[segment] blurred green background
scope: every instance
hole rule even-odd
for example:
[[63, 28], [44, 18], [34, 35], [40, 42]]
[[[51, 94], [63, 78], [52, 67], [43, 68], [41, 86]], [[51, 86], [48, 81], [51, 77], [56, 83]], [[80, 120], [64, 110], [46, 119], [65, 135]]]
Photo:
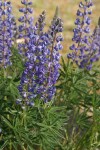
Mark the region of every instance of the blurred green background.
[[[52, 18], [54, 14], [57, 5], [59, 8], [59, 16], [63, 19], [64, 25], [64, 30], [63, 34], [64, 36], [64, 40], [63, 44], [64, 48], [62, 51], [62, 54], [65, 58], [68, 51], [68, 47], [70, 46], [72, 37], [73, 36], [73, 32], [72, 31], [74, 27], [74, 21], [76, 17], [76, 12], [78, 8], [79, 2], [82, 1], [84, 2], [84, 0], [32, 0], [33, 4], [34, 14], [33, 12], [34, 18], [35, 22], [36, 21], [40, 13], [44, 10], [46, 10], [47, 13], [46, 18], [46, 23], [47, 27], [49, 26]], [[93, 0], [94, 4], [93, 8], [93, 13], [91, 17], [92, 17], [92, 24], [91, 26], [93, 30], [98, 21], [98, 17], [100, 16], [100, 0]], [[20, 15], [21, 15], [18, 10], [21, 6], [22, 6], [20, 2], [22, 0], [11, 0], [13, 7], [13, 11], [17, 20]]]

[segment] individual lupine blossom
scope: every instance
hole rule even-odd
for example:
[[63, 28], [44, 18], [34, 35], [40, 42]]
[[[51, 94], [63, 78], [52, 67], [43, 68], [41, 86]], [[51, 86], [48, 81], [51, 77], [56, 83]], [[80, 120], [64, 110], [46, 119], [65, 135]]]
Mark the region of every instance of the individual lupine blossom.
[[67, 56], [68, 58], [73, 60], [73, 62], [74, 62], [81, 68], [87, 68], [85, 69], [90, 70], [92, 66], [91, 61], [90, 63], [90, 59], [89, 57], [91, 52], [90, 47], [90, 27], [91, 21], [90, 16], [92, 12], [91, 8], [93, 5], [92, 1], [90, 0], [85, 0], [84, 4], [81, 2], [80, 2], [78, 11], [77, 12], [77, 17], [78, 17], [75, 22], [76, 27], [73, 31], [74, 33], [74, 37], [73, 35], [72, 41], [74, 41], [74, 43], [71, 47], [70, 45], [70, 50], [72, 50], [72, 53], [69, 53]]
[[[21, 82], [19, 88], [19, 90], [22, 96], [26, 101], [26, 103], [30, 105], [34, 105], [33, 99], [36, 97], [43, 99], [44, 102], [50, 101], [54, 95], [55, 93], [55, 87], [56, 79], [57, 81], [59, 75], [59, 71], [58, 70], [60, 66], [59, 63], [59, 58], [60, 58], [59, 53], [58, 51], [63, 48], [62, 47], [60, 43], [63, 39], [61, 35], [57, 36], [57, 35], [60, 31], [61, 33], [63, 28], [62, 25], [62, 20], [59, 18], [55, 18], [57, 19], [53, 21], [49, 31], [47, 32], [43, 32], [43, 29], [45, 24], [44, 19], [45, 21], [45, 10], [40, 16], [34, 28], [33, 33], [30, 29], [29, 35], [30, 35], [29, 45], [27, 53], [27, 57], [29, 61], [25, 63], [25, 69], [23, 73], [21, 78]], [[21, 103], [20, 99], [19, 101], [18, 99], [18, 103]]]
[[13, 43], [14, 29], [14, 25], [12, 20], [14, 19], [13, 15], [12, 14], [12, 9], [11, 2], [4, 0], [4, 2], [0, 1], [0, 67], [4, 67], [5, 69], [8, 65], [12, 65], [11, 64], [10, 58], [11, 54], [10, 48], [11, 49]]
[[22, 0], [21, 2], [24, 6], [24, 7], [19, 9], [19, 12], [23, 13], [23, 17], [22, 15], [18, 20], [21, 24], [19, 25], [18, 30], [19, 34], [18, 38], [20, 39], [24, 39], [24, 42], [23, 43], [19, 43], [18, 46], [19, 52], [23, 57], [23, 61], [25, 59], [25, 55], [28, 49], [27, 47], [28, 45], [28, 41], [29, 37], [28, 39], [28, 34], [30, 26], [33, 26], [33, 17], [32, 19], [31, 15], [33, 12], [32, 8], [29, 7], [32, 5], [32, 2], [27, 0]]

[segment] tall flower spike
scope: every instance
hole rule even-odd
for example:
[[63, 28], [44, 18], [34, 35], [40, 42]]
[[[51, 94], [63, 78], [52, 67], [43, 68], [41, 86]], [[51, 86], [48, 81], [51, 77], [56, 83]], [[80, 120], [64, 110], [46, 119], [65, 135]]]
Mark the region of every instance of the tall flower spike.
[[19, 53], [23, 56], [23, 60], [25, 60], [25, 56], [28, 49], [27, 47], [28, 45], [27, 46], [29, 38], [28, 36], [29, 34], [30, 27], [33, 26], [33, 18], [30, 16], [33, 12], [32, 8], [29, 7], [32, 5], [32, 2], [28, 0], [22, 0], [21, 2], [24, 6], [24, 7], [19, 9], [20, 12], [23, 13], [23, 16], [22, 16], [18, 19], [21, 24], [19, 26], [19, 30], [18, 28], [19, 34], [19, 39], [24, 39], [24, 42], [23, 43], [19, 43], [18, 45]]
[[91, 8], [93, 4], [91, 0], [85, 0], [85, 3], [80, 2], [79, 7], [81, 9], [78, 9], [77, 14], [78, 17], [75, 22], [76, 28], [73, 30], [74, 34], [73, 38], [71, 39], [75, 42], [74, 43], [71, 47], [70, 45], [70, 50], [72, 50], [72, 53], [70, 53], [66, 56], [69, 58], [73, 60], [73, 62], [74, 62], [81, 68], [85, 68], [90, 70], [92, 66], [90, 63], [89, 59], [90, 51], [90, 43], [89, 38], [90, 30], [90, 26], [91, 20], [89, 16], [90, 16], [92, 12], [91, 9]]
[[8, 65], [12, 65], [11, 64], [10, 58], [11, 54], [10, 48], [12, 47], [13, 42], [12, 40], [14, 36], [14, 24], [13, 26], [12, 21], [14, 18], [12, 14], [12, 11], [11, 2], [4, 0], [4, 2], [0, 1], [0, 67], [4, 67], [5, 69]]
[[[28, 41], [27, 47], [28, 49], [26, 53], [27, 60], [25, 64], [25, 69], [22, 75], [20, 84], [19, 89], [20, 92], [22, 96], [25, 100], [24, 101], [25, 104], [29, 105], [33, 105], [33, 98], [37, 96], [39, 92], [39, 88], [41, 89], [40, 91], [43, 90], [43, 83], [44, 79], [42, 70], [44, 69], [42, 63], [44, 62], [45, 58], [43, 55], [42, 48], [44, 40], [40, 37], [43, 36], [43, 29], [45, 24], [44, 19], [45, 21], [45, 11], [43, 11], [41, 15], [39, 17], [38, 21], [35, 26], [30, 26], [28, 33], [29, 43]], [[44, 61], [43, 58], [43, 56], [44, 57]]]
[[[23, 73], [21, 78], [21, 82], [19, 88], [19, 90], [22, 96], [25, 100], [25, 103], [29, 105], [33, 105], [33, 101], [34, 97], [38, 97], [42, 99], [46, 102], [51, 100], [55, 92], [55, 86], [54, 86], [59, 75], [59, 74], [58, 70], [60, 66], [59, 63], [59, 55], [58, 50], [62, 48], [61, 44], [60, 46], [60, 41], [64, 40], [63, 39], [61, 35], [57, 36], [58, 33], [62, 31], [62, 22], [60, 18], [56, 18], [55, 20], [50, 27], [50, 29], [48, 32], [44, 33], [43, 30], [45, 23], [45, 12], [42, 12], [34, 28], [29, 34], [30, 35], [27, 56], [28, 60], [25, 65], [25, 69]], [[53, 40], [54, 38], [54, 42]]]
[[45, 86], [45, 91], [43, 95], [43, 100], [44, 98], [46, 102], [47, 101], [51, 100], [54, 95], [56, 90], [55, 85], [57, 80], [59, 76], [59, 70], [60, 66], [59, 61], [60, 57], [59, 50], [61, 50], [63, 48], [61, 44], [61, 43], [63, 40], [63, 38], [61, 34], [59, 36], [59, 32], [60, 34], [63, 30], [63, 23], [61, 19], [60, 18], [59, 19], [57, 15], [58, 11], [58, 9], [57, 7], [55, 15], [52, 22], [49, 30], [47, 36], [48, 34], [48, 41], [50, 41], [49, 50], [50, 48], [50, 54], [48, 56], [48, 63], [47, 72], [48, 72], [47, 76], [47, 80]]

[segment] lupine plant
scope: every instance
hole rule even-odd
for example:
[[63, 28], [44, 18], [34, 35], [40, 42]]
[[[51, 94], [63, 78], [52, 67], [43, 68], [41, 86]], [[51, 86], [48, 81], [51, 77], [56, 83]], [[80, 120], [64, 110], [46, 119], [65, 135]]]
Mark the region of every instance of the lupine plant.
[[18, 37], [19, 39], [23, 38], [25, 42], [23, 43], [19, 43], [18, 46], [19, 51], [21, 55], [23, 55], [24, 58], [26, 53], [26, 52], [28, 49], [27, 45], [28, 43], [28, 38], [30, 30], [30, 29], [33, 25], [33, 20], [32, 16], [29, 15], [32, 14], [33, 11], [32, 8], [29, 7], [32, 5], [32, 2], [29, 2], [25, 0], [22, 0], [21, 2], [24, 6], [24, 7], [19, 9], [19, 13], [20, 12], [24, 14], [17, 20], [21, 23], [18, 28], [19, 33]]
[[71, 47], [70, 45], [70, 50], [72, 50], [72, 53], [70, 53], [66, 56], [71, 59], [81, 68], [87, 68], [85, 69], [90, 70], [92, 67], [93, 62], [97, 61], [99, 59], [100, 53], [100, 45], [96, 42], [94, 41], [98, 41], [97, 38], [99, 38], [100, 34], [100, 27], [98, 26], [95, 30], [91, 38], [90, 28], [91, 20], [90, 16], [92, 12], [91, 9], [91, 8], [93, 5], [92, 1], [90, 0], [85, 0], [85, 2], [80, 2], [79, 7], [81, 9], [78, 9], [77, 14], [77, 19], [75, 21], [76, 28], [73, 30], [74, 34], [73, 38], [71, 39], [75, 42]]
[[[75, 22], [76, 27], [73, 31], [74, 35], [72, 39], [73, 44], [70, 47], [71, 53], [67, 54], [67, 61], [62, 58], [60, 62], [61, 55], [59, 51], [63, 49], [62, 42], [64, 39], [62, 35], [63, 29], [63, 20], [59, 17], [58, 9], [57, 7], [53, 18], [47, 30], [45, 30], [46, 22], [46, 11], [43, 11], [39, 16], [36, 22], [34, 22], [33, 13], [32, 9], [33, 5], [31, 1], [27, 0], [21, 0], [22, 8], [18, 9], [22, 15], [17, 21], [12, 13], [12, 6], [10, 1], [6, 0], [0, 0], [0, 150], [100, 150], [100, 72], [99, 68], [100, 48], [100, 18], [96, 27], [93, 32], [90, 25], [92, 22], [91, 17], [93, 4], [92, 0], [84, 0], [79, 4], [79, 8], [77, 12], [77, 18]], [[22, 39], [23, 42], [17, 43], [17, 39]]]
[[5, 0], [4, 2], [0, 1], [0, 68], [2, 67], [6, 68], [9, 65], [11, 65], [10, 56], [11, 56], [11, 52], [10, 48], [12, 47], [14, 34], [14, 26], [15, 28], [14, 24], [13, 19], [14, 21], [14, 16], [12, 14], [12, 8], [11, 3]]
[[63, 24], [61, 19], [57, 17], [56, 18], [56, 13], [50, 27], [47, 33], [43, 31], [45, 23], [45, 11], [43, 11], [41, 15], [39, 17], [38, 22], [36, 22], [35, 26], [30, 25], [30, 26], [27, 33], [28, 34], [27, 41], [28, 39], [27, 48], [28, 48], [25, 54], [26, 56], [25, 70], [24, 71], [22, 75], [20, 84], [18, 88], [22, 96], [25, 99], [24, 102], [29, 105], [34, 105], [34, 101], [32, 99], [38, 96], [40, 98], [44, 100], [45, 102], [50, 101], [55, 93], [55, 84], [59, 76], [59, 66], [60, 68], [59, 60], [60, 56], [59, 51], [60, 50], [62, 49], [62, 45], [60, 43], [63, 39], [62, 35], [58, 35], [58, 33], [62, 32], [63, 28]]

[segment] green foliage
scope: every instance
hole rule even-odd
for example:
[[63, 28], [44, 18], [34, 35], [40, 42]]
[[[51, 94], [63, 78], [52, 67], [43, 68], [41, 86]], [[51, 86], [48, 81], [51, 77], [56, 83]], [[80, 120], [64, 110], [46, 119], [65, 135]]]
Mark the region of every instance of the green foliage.
[[3, 129], [0, 133], [0, 150], [24, 150], [22, 149], [33, 150], [39, 149], [48, 150], [46, 149], [51, 150], [58, 146], [60, 142], [64, 140], [64, 134], [63, 136], [64, 130], [64, 125], [65, 127], [67, 121], [66, 108], [68, 106], [62, 106], [62, 107], [55, 105], [53, 101], [48, 103], [44, 104], [39, 100], [35, 99], [35, 103], [34, 107], [27, 107], [24, 109], [19, 105], [16, 104], [16, 99], [20, 98], [20, 95], [17, 87], [18, 87], [20, 81], [20, 77], [22, 72], [24, 68], [24, 66], [22, 62], [22, 59], [18, 53], [16, 48], [12, 47], [12, 61], [13, 65], [10, 67], [6, 69], [2, 69], [1, 68], [0, 73], [2, 76], [0, 76], [0, 129]]
[[59, 92], [57, 93], [57, 97], [59, 101], [58, 104], [61, 105], [66, 105], [69, 110], [70, 110], [68, 124], [66, 127], [66, 133], [65, 131], [66, 139], [62, 149], [71, 150], [83, 150], [87, 149], [91, 150], [98, 149], [100, 148], [100, 121], [99, 113], [100, 115], [100, 72], [98, 68], [95, 67], [91, 72], [87, 72], [86, 70], [81, 70], [77, 68], [74, 67], [73, 64], [68, 61], [67, 64], [65, 62], [62, 57], [62, 68], [60, 72], [59, 82], [57, 86]]
[[54, 147], [59, 145], [60, 141], [60, 140], [64, 139], [63, 132], [63, 127], [66, 122], [67, 119], [65, 111], [66, 111], [66, 107], [62, 107], [62, 108], [56, 106], [52, 106], [52, 104], [50, 104], [42, 106], [38, 104], [38, 105], [32, 108], [18, 111], [18, 107], [14, 110], [9, 110], [9, 114], [1, 116], [1, 123], [6, 126], [4, 127], [3, 128], [3, 137], [1, 141], [1, 149], [4, 148], [7, 150], [9, 146], [9, 149], [22, 149], [22, 150], [26, 148], [31, 150], [40, 148], [46, 150], [48, 146], [48, 150], [50, 150], [54, 149]]
[[99, 66], [95, 67], [92, 71], [89, 72], [85, 70], [81, 70], [77, 68], [68, 60], [67, 64], [62, 57], [62, 66], [60, 72], [60, 76], [57, 85], [57, 93], [52, 101], [44, 104], [40, 99], [34, 99], [35, 103], [34, 107], [27, 107], [23, 109], [21, 105], [16, 105], [16, 99], [21, 97], [20, 96], [17, 86], [18, 87], [20, 81], [20, 77], [24, 68], [23, 64], [22, 59], [18, 53], [16, 48], [12, 48], [13, 56], [12, 54], [12, 60], [13, 66], [6, 69], [0, 69], [0, 129], [2, 129], [0, 133], [0, 150], [91, 150], [100, 149], [100, 89], [100, 75]]
[[16, 99], [20, 97], [20, 95], [17, 88], [19, 84], [21, 74], [24, 68], [24, 66], [20, 57], [15, 48], [13, 48], [12, 51], [13, 52], [12, 59], [13, 67], [8, 67], [10, 68], [0, 70], [0, 75], [1, 73], [0, 80], [0, 128], [3, 130], [0, 134], [0, 150], [60, 150], [83, 150], [87, 149], [92, 150], [100, 148], [100, 115], [100, 74], [99, 67], [95, 68], [90, 72], [76, 68], [73, 65], [68, 59], [67, 63], [62, 59], [62, 66], [60, 72], [60, 76], [57, 85], [57, 92], [55, 98], [51, 102], [44, 104], [39, 100], [35, 99], [35, 103], [34, 107], [27, 107], [24, 109], [19, 105], [16, 104]]

